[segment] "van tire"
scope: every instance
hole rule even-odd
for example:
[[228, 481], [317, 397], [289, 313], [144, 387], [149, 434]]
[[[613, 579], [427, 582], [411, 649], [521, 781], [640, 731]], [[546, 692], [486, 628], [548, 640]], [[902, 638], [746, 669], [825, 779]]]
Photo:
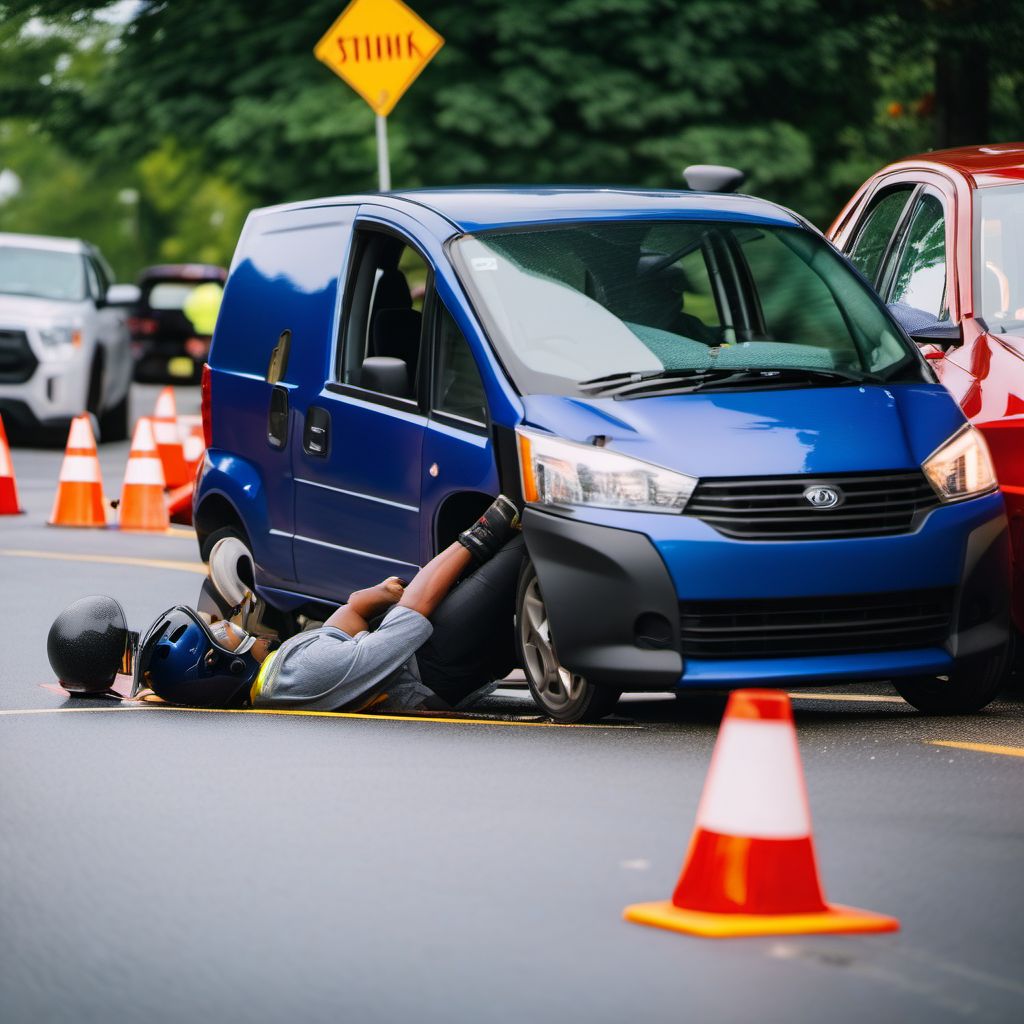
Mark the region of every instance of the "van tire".
[[[203, 539], [200, 549], [200, 555], [203, 562], [208, 563], [211, 551], [219, 541], [227, 537], [238, 538], [251, 553], [252, 546], [244, 531], [235, 526], [225, 526], [213, 531]], [[252, 562], [255, 566], [255, 558]]]
[[1000, 651], [971, 659], [964, 666], [959, 666], [947, 676], [921, 676], [892, 680], [896, 690], [904, 700], [923, 713], [934, 715], [954, 715], [975, 713], [988, 705], [997, 695], [1007, 678], [1008, 650]]
[[561, 666], [550, 638], [546, 610], [540, 590], [537, 575], [531, 562], [526, 560], [520, 575], [516, 604], [516, 635], [522, 667], [532, 696], [539, 707], [555, 721], [565, 723], [590, 722], [599, 720], [612, 712], [621, 694], [621, 690], [593, 683]]

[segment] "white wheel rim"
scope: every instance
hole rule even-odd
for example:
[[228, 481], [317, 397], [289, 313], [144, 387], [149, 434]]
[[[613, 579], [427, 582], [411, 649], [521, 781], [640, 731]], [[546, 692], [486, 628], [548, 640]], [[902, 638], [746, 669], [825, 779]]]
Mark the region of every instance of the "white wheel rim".
[[538, 697], [547, 709], [557, 711], [569, 706], [581, 698], [587, 685], [585, 678], [560, 666], [551, 640], [549, 623], [545, 605], [537, 581], [534, 577], [527, 586], [520, 612], [520, 633], [526, 673]]

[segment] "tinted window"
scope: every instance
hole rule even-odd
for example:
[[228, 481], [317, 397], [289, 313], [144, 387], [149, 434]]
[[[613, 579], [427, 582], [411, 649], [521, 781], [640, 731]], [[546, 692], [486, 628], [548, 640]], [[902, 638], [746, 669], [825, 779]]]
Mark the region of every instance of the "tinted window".
[[429, 277], [429, 268], [418, 252], [395, 236], [376, 231], [359, 231], [357, 235], [356, 254], [350, 277], [342, 361], [340, 376], [342, 381], [362, 387], [372, 387], [363, 371], [365, 359], [372, 357], [388, 357], [402, 360], [406, 365], [408, 386], [403, 397], [416, 399], [422, 328], [422, 304], [423, 290]]
[[85, 259], [79, 254], [24, 247], [0, 245], [0, 293], [29, 296], [57, 300], [80, 301], [86, 297]]
[[482, 424], [486, 424], [486, 403], [483, 385], [473, 356], [467, 341], [449, 311], [439, 302], [438, 328], [434, 350], [435, 364], [433, 378], [432, 408], [437, 411]]
[[689, 220], [657, 223], [623, 221], [496, 231], [458, 238], [451, 247], [456, 266], [491, 339], [522, 393], [579, 394], [582, 386], [605, 376], [678, 370], [801, 368], [879, 373], [916, 362], [873, 293], [816, 233], [797, 227]]
[[877, 284], [877, 275], [881, 261], [911, 192], [913, 186], [907, 186], [886, 193], [874, 202], [866, 216], [848, 255], [854, 264], [872, 283]]
[[941, 320], [948, 319], [946, 299], [946, 261], [945, 224], [942, 203], [936, 196], [924, 193], [915, 207], [889, 288], [888, 302], [901, 303], [930, 314]]

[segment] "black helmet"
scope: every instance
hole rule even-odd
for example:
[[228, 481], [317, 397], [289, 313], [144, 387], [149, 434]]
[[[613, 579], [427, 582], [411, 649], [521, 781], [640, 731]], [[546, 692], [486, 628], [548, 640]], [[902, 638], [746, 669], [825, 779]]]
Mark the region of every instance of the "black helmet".
[[135, 664], [134, 693], [147, 686], [167, 702], [196, 706], [223, 707], [243, 704], [261, 666], [250, 653], [256, 638], [249, 634], [233, 652], [217, 641], [206, 622], [191, 608], [176, 605], [159, 616], [141, 642]]
[[51, 626], [47, 639], [48, 659], [62, 686], [72, 693], [101, 693], [110, 689], [117, 672], [131, 672], [131, 658], [137, 636], [128, 629], [124, 612], [118, 601], [106, 596], [90, 596], [78, 600], [62, 611]]

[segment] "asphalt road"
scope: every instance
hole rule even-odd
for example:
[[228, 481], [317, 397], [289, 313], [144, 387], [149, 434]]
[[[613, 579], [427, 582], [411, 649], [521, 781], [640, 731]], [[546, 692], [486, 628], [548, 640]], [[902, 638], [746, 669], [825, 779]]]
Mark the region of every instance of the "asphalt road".
[[[620, 917], [628, 903], [669, 897], [683, 858], [723, 703], [719, 695], [621, 702], [615, 717], [600, 727], [545, 726], [520, 690], [503, 688], [471, 721], [184, 711], [69, 698], [54, 688], [43, 645], [50, 620], [68, 601], [94, 591], [120, 597], [138, 628], [171, 603], [193, 600], [202, 579], [188, 532], [152, 537], [45, 528], [61, 453], [15, 449], [14, 460], [27, 515], [0, 520], [0, 836], [0, 1021], [37, 1022], [521, 1021], [1018, 1021], [1024, 1018], [1024, 898], [1024, 703], [1014, 694], [969, 719], [925, 718], [881, 687], [852, 687], [794, 701], [824, 884], [831, 899], [899, 916], [903, 931], [879, 936], [704, 940], [628, 925]], [[117, 493], [127, 445], [103, 448], [104, 484]], [[182, 389], [179, 411], [195, 411], [195, 390]], [[140, 409], [151, 407], [156, 389], [139, 389]], [[946, 745], [950, 742], [1007, 748], [1005, 753]]]

